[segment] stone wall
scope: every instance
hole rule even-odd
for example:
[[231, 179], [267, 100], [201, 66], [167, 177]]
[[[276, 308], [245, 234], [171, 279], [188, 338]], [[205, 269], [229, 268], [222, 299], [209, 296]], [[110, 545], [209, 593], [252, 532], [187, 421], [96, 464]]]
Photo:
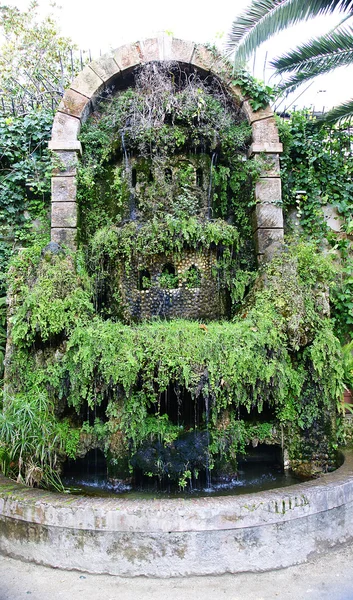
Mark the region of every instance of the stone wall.
[[[182, 256], [178, 258], [166, 255], [155, 255], [150, 261], [143, 264], [143, 268], [135, 264], [128, 274], [124, 272], [118, 277], [120, 292], [125, 310], [124, 316], [127, 321], [149, 319], [154, 317], [169, 318], [203, 319], [208, 320], [221, 318], [226, 316], [226, 303], [225, 292], [220, 291], [217, 276], [214, 272], [217, 260], [216, 249], [203, 253], [184, 249]], [[174, 268], [176, 282], [172, 288], [165, 287], [161, 281], [162, 270], [167, 266]], [[194, 266], [200, 274], [200, 285], [194, 286], [188, 282], [188, 272]], [[141, 285], [140, 279], [144, 274], [150, 276], [150, 284]]]

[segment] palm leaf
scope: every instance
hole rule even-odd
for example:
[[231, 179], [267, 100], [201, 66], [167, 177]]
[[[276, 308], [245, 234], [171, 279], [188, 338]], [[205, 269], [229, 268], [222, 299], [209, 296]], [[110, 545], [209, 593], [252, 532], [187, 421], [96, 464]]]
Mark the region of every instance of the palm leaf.
[[351, 12], [353, 8], [353, 0], [308, 0], [253, 0], [249, 7], [233, 22], [226, 46], [230, 52], [235, 51], [235, 60], [239, 62], [246, 60], [253, 51], [262, 43], [277, 33], [301, 21], [321, 15], [331, 13], [336, 9], [342, 12]]
[[275, 67], [278, 73], [281, 74], [291, 71], [297, 72], [304, 70], [309, 71], [319, 69], [322, 73], [327, 72], [341, 66], [347, 65], [353, 63], [353, 28], [347, 27], [333, 31], [326, 35], [310, 40], [301, 46], [286, 54], [273, 60], [270, 64]]
[[338, 123], [338, 122], [350, 119], [353, 117], [353, 99], [352, 99], [344, 103], [343, 103], [329, 111], [323, 118], [325, 122], [334, 123]]

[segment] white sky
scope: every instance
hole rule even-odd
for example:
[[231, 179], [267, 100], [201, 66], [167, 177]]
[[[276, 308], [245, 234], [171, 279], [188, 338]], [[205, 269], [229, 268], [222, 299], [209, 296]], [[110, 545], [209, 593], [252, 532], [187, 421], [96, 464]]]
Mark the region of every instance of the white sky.
[[[54, 12], [63, 35], [69, 36], [82, 49], [90, 49], [93, 58], [123, 44], [147, 38], [161, 31], [170, 31], [176, 37], [203, 43], [208, 42], [215, 43], [221, 48], [225, 41], [233, 20], [249, 2], [249, 0], [218, 0], [211, 3], [206, 0], [177, 0], [173, 2], [165, 0], [137, 0], [120, 2], [112, 0], [56, 0], [61, 9]], [[298, 90], [292, 97], [284, 102], [281, 107], [287, 106], [292, 102], [299, 107], [314, 105], [316, 109], [329, 108], [338, 103], [352, 98], [353, 67], [339, 69], [335, 73], [318, 78], [299, 99], [295, 100], [302, 90]], [[272, 72], [268, 69], [264, 72], [265, 55], [268, 51], [267, 62], [273, 57], [309, 38], [326, 32], [338, 22], [337, 18], [332, 16], [323, 18], [300, 25], [273, 38], [259, 50], [256, 57], [254, 75], [259, 78], [269, 80]], [[8, 0], [8, 4], [24, 9], [28, 8], [31, 0]], [[42, 13], [52, 12], [50, 0], [38, 0]], [[248, 69], [253, 72], [253, 60]]]

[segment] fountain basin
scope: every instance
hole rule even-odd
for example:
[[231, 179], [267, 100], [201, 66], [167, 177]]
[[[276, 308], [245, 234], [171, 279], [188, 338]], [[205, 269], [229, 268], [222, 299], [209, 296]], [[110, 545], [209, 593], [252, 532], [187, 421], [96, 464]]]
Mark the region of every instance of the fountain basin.
[[353, 539], [353, 451], [345, 451], [343, 465], [335, 471], [318, 479], [285, 488], [232, 497], [152, 500], [133, 500], [114, 498], [89, 498], [82, 496], [68, 496], [25, 487], [0, 476], [0, 553], [20, 559], [59, 568], [124, 576], [143, 576], [164, 577], [262, 571], [285, 567], [303, 562], [337, 544]]

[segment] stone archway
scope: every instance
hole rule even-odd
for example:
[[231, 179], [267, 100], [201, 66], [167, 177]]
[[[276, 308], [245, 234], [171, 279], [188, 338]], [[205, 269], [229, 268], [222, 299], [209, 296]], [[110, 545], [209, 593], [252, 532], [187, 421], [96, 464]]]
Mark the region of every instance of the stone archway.
[[204, 73], [210, 73], [218, 77], [233, 96], [237, 104], [242, 107], [252, 128], [252, 144], [250, 148], [250, 156], [262, 155], [266, 160], [266, 167], [256, 185], [255, 194], [256, 204], [254, 212], [253, 227], [258, 259], [270, 258], [276, 248], [280, 246], [283, 240], [283, 215], [281, 205], [281, 185], [279, 165], [279, 154], [282, 150], [273, 113], [269, 107], [253, 112], [248, 98], [243, 96], [239, 87], [233, 85], [231, 74], [227, 73], [221, 56], [201, 45], [164, 36], [122, 46], [92, 62], [75, 78], [70, 87], [65, 93], [55, 116], [49, 148], [53, 151], [54, 165], [52, 181], [51, 240], [72, 248], [76, 248], [77, 220], [76, 187], [76, 166], [81, 147], [78, 137], [81, 126], [94, 109], [102, 93], [119, 80], [123, 80], [135, 67], [151, 61], [174, 61], [189, 65]]

